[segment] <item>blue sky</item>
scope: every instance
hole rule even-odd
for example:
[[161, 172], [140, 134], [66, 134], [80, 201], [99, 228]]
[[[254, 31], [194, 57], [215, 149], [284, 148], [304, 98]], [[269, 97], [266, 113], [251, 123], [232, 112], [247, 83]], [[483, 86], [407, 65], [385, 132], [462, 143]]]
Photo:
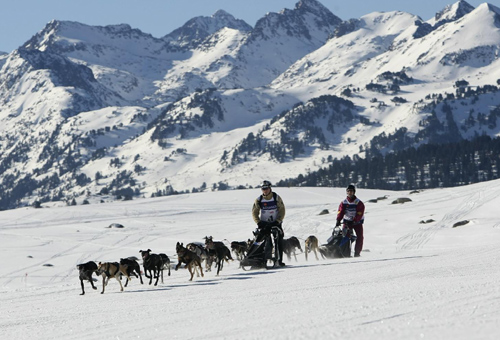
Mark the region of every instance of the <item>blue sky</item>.
[[[17, 48], [39, 31], [52, 19], [75, 21], [90, 25], [105, 25], [126, 23], [158, 38], [164, 36], [180, 26], [190, 19], [196, 16], [210, 16], [219, 9], [223, 9], [237, 18], [245, 20], [249, 24], [254, 26], [257, 20], [269, 12], [277, 12], [284, 8], [292, 9], [299, 0], [141, 0], [89, 0], [83, 1], [61, 0], [17, 0], [13, 1], [2, 1], [2, 9], [0, 13], [0, 51], [9, 52]], [[342, 19], [358, 18], [366, 14], [377, 11], [403, 11], [418, 15], [427, 21], [447, 5], [457, 1], [450, 0], [318, 0], [336, 15]], [[479, 0], [466, 1], [475, 7], [484, 2]]]

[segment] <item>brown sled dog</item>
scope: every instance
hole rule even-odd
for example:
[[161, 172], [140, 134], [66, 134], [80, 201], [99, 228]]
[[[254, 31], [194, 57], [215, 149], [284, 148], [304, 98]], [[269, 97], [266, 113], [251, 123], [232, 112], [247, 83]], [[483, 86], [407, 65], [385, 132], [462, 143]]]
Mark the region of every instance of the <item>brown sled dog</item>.
[[176, 272], [178, 270], [182, 263], [185, 263], [188, 269], [191, 276], [189, 281], [192, 281], [194, 274], [194, 269], [196, 266], [199, 268], [202, 277], [204, 276], [200, 258], [197, 254], [191, 251], [184, 247], [182, 243], [177, 242], [176, 249], [177, 254], [178, 258], [178, 262], [175, 268]]
[[[191, 251], [195, 253], [199, 256], [202, 263], [205, 262], [205, 272], [207, 272], [211, 271], [211, 268], [215, 258], [215, 252], [210, 253], [210, 252], [205, 246], [205, 245], [199, 242], [191, 242], [186, 245], [186, 248]], [[195, 269], [198, 277], [200, 276], [195, 266]]]
[[103, 286], [101, 294], [103, 294], [105, 290], [105, 287], [109, 281], [110, 278], [114, 278], [119, 282], [122, 292], [123, 290], [123, 286], [121, 282], [121, 275], [125, 276], [129, 281], [130, 278], [127, 272], [127, 265], [122, 265], [117, 262], [105, 262], [103, 263], [99, 262], [98, 267], [96, 272], [98, 275], [102, 275], [103, 281]]
[[[319, 248], [319, 244], [318, 240], [315, 236], [311, 235], [305, 241], [305, 250], [304, 250], [306, 261], [308, 260], [308, 253], [312, 252], [313, 251], [315, 255], [317, 260], [319, 260], [318, 255]], [[320, 253], [324, 259], [324, 257], [323, 254]]]

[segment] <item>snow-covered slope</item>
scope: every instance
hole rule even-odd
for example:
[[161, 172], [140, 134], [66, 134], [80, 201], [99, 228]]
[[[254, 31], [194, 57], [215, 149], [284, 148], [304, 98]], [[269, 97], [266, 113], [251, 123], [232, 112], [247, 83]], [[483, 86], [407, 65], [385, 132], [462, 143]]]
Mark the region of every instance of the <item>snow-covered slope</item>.
[[294, 10], [284, 10], [279, 13], [269, 13], [259, 20], [251, 31], [228, 29], [219, 31], [204, 41], [198, 48], [194, 50], [191, 58], [181, 61], [166, 75], [165, 80], [161, 85], [161, 93], [165, 95], [174, 90], [176, 94], [186, 94], [186, 90], [192, 92], [192, 88], [186, 88], [186, 83], [203, 88], [210, 86], [225, 89], [242, 88], [246, 89], [267, 85], [298, 59], [322, 46], [330, 34], [341, 21], [316, 0], [304, 0], [298, 2]]
[[232, 15], [223, 10], [218, 10], [215, 14], [210, 17], [196, 17], [188, 21], [181, 27], [168, 34], [164, 38], [173, 46], [177, 46], [180, 48], [193, 48], [200, 44], [203, 40], [221, 29], [226, 28], [233, 29], [244, 32], [252, 31], [252, 27], [242, 20], [234, 18]]
[[165, 70], [171, 67], [173, 60], [186, 57], [183, 51], [169, 51], [166, 40], [155, 38], [125, 24], [101, 27], [97, 26], [90, 26], [75, 22], [61, 21], [52, 21], [41, 31], [23, 45], [24, 48], [50, 52], [64, 55], [91, 68], [95, 76], [102, 84], [115, 91], [125, 98], [132, 100], [140, 100], [155, 90], [154, 81], [160, 79]]
[[[176, 266], [175, 243], [202, 242], [206, 235], [227, 243], [234, 240], [243, 241], [251, 237], [254, 226], [249, 209], [259, 193], [259, 189], [201, 193], [142, 200], [70, 207], [25, 208], [0, 212], [0, 255], [4, 260], [0, 270], [0, 329], [3, 337], [10, 339], [102, 339], [104, 333], [120, 338], [245, 339], [308, 339], [312, 338], [373, 339], [497, 339], [498, 307], [500, 274], [498, 270], [500, 231], [496, 209], [500, 203], [500, 184], [498, 180], [458, 188], [436, 189], [415, 193], [357, 189], [357, 195], [366, 203], [365, 242], [360, 258], [317, 260], [311, 253], [308, 262], [300, 251], [296, 259], [286, 260], [287, 269], [243, 271], [236, 261], [225, 264], [218, 277], [214, 269], [190, 282], [187, 269], [172, 270], [156, 287], [133, 278], [122, 293], [116, 280], [111, 280], [101, 296], [102, 278], [96, 281], [96, 292], [85, 282], [86, 295], [82, 296], [76, 265], [90, 261], [113, 262], [128, 256], [140, 257], [139, 250], [151, 249], [155, 253], [165, 252]], [[285, 237], [297, 236], [303, 247], [306, 236], [314, 235], [324, 244], [331, 233], [338, 204], [345, 194], [344, 188], [274, 188], [283, 198], [287, 211], [284, 223]], [[411, 198], [406, 204], [390, 204], [399, 197]], [[123, 224], [124, 228], [108, 228], [113, 223]], [[331, 214], [318, 215], [326, 208]]]

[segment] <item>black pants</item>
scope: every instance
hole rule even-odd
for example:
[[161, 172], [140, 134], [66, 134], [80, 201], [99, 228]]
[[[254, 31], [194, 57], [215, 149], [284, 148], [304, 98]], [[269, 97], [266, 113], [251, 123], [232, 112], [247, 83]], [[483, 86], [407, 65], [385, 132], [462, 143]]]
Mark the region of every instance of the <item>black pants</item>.
[[283, 262], [283, 257], [284, 239], [284, 232], [282, 228], [282, 227], [281, 223], [278, 227], [279, 231], [277, 233], [277, 239], [279, 251], [279, 261], [280, 263]]
[[[257, 237], [257, 240], [261, 240], [266, 237], [268, 237], [268, 240], [271, 241], [270, 239], [276, 240], [278, 247], [278, 254], [274, 255], [279, 257], [278, 263], [283, 261], [284, 233], [281, 223], [278, 226], [268, 227]], [[265, 249], [265, 255], [266, 259], [272, 259], [273, 242], [266, 242]]]

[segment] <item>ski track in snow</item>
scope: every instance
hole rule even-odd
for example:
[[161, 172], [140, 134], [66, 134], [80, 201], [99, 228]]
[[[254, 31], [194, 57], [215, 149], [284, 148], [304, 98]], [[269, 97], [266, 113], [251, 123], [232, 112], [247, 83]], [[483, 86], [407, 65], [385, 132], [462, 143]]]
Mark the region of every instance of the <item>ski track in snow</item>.
[[[483, 204], [487, 203], [492, 199], [496, 197], [496, 193], [492, 193], [487, 195], [484, 194], [484, 188], [480, 188], [471, 191], [464, 197], [460, 203], [453, 208], [450, 212], [445, 214], [442, 220], [428, 227], [421, 227], [416, 231], [406, 235], [397, 240], [396, 244], [400, 244], [401, 249], [417, 249], [422, 247], [433, 238], [438, 231], [443, 228], [447, 228], [451, 226], [482, 206]], [[452, 202], [448, 203], [453, 206]]]

